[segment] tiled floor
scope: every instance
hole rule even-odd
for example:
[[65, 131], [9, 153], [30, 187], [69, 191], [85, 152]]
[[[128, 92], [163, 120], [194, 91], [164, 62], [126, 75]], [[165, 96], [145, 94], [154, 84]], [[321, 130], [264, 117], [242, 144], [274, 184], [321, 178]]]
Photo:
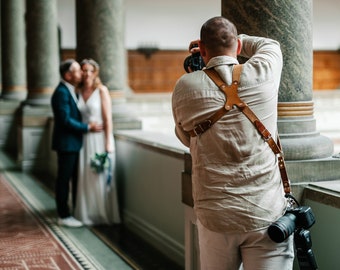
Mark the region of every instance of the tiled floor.
[[55, 221], [55, 203], [50, 191], [40, 184], [34, 176], [16, 170], [14, 163], [5, 153], [0, 150], [0, 269], [25, 270], [59, 269], [63, 270], [74, 269], [84, 269], [123, 270], [127, 269], [166, 270], [180, 270], [184, 269], [173, 262], [122, 226], [99, 226], [91, 228], [87, 227], [73, 229], [56, 226]]

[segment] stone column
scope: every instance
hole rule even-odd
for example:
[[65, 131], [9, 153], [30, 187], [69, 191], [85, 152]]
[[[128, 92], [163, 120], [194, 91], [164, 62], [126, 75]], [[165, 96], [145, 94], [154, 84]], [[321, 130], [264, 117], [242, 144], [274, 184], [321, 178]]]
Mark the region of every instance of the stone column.
[[103, 82], [109, 89], [110, 93], [113, 98], [124, 96], [124, 90], [127, 90], [127, 69], [126, 52], [124, 44], [124, 30], [125, 32], [124, 21], [125, 9], [124, 0], [103, 0], [99, 1], [87, 0], [76, 0], [77, 44], [76, 54], [79, 61], [85, 58], [92, 58], [98, 62], [101, 68], [100, 75]]
[[50, 105], [50, 97], [58, 83], [59, 79], [59, 58], [58, 37], [57, 14], [57, 5], [56, 0], [26, 0], [27, 11], [26, 18], [27, 52], [27, 74], [28, 96], [25, 104], [38, 105]]
[[76, 51], [77, 59], [80, 61], [85, 58], [92, 58], [98, 62], [100, 66], [100, 76], [103, 82], [109, 89], [113, 104], [113, 122], [114, 129], [141, 129], [141, 121], [135, 119], [134, 112], [130, 112], [125, 99], [129, 88], [127, 84], [127, 55], [124, 43], [124, 35], [125, 29], [124, 25], [125, 5], [125, 0], [77, 0], [76, 5], [77, 47]]
[[25, 50], [26, 46], [25, 31], [25, 23], [24, 19], [25, 11], [25, 2], [21, 0], [2, 0], [1, 5], [1, 23], [2, 27], [1, 32], [2, 47], [1, 54], [1, 63], [3, 68], [2, 71], [2, 91], [1, 98], [8, 100], [16, 100], [20, 101], [25, 100], [27, 95], [26, 78], [26, 57]]
[[[0, 53], [0, 97], [2, 93], [2, 63], [1, 65], [2, 61], [2, 55], [1, 55], [2, 53]], [[1, 17], [0, 19], [0, 51], [2, 52], [2, 44], [1, 46], [2, 41], [1, 37], [2, 33], [2, 28]], [[0, 16], [1, 14], [1, 9], [2, 11], [1, 5], [2, 7], [1, 1], [0, 3]]]
[[25, 11], [25, 2], [22, 0], [2, 0], [1, 3], [1, 64], [1, 77], [2, 87], [0, 99], [0, 147], [4, 148], [8, 151], [15, 153], [17, 149], [17, 133], [18, 111], [20, 110], [21, 102], [26, 99], [27, 94], [26, 79], [26, 62], [25, 47], [26, 43], [25, 34], [25, 23], [24, 19]]
[[50, 145], [49, 140], [49, 125], [52, 114], [50, 104], [51, 96], [59, 81], [59, 59], [58, 36], [57, 13], [57, 0], [26, 0], [26, 35], [27, 39], [26, 54], [26, 62], [28, 95], [20, 111], [20, 121], [18, 127], [18, 162], [24, 170], [32, 170], [43, 171], [47, 168], [46, 162], [49, 158]]
[[320, 135], [316, 130], [316, 122], [313, 116], [313, 103], [312, 98], [313, 94], [312, 75], [313, 56], [312, 39], [312, 0], [288, 1], [257, 0], [251, 1], [240, 1], [222, 0], [222, 15], [235, 23], [238, 29], [239, 33], [269, 37], [277, 40], [280, 42], [283, 54], [284, 64], [279, 92], [278, 117], [278, 126], [282, 144], [285, 154], [286, 160], [305, 160], [330, 157], [333, 152], [333, 144], [330, 139]]

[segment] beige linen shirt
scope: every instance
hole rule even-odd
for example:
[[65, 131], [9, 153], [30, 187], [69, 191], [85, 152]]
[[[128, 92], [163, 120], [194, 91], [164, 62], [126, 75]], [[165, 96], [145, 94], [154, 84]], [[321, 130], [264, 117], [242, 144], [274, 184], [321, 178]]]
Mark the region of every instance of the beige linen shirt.
[[[203, 71], [197, 71], [182, 76], [176, 84], [172, 98], [173, 117], [176, 125], [175, 130], [177, 136], [183, 144], [189, 147], [192, 158], [192, 175], [194, 206], [196, 216], [204, 226], [211, 230], [219, 232], [246, 232], [265, 228], [282, 215], [286, 205], [279, 171], [275, 155], [250, 121], [237, 107], [227, 113], [208, 130], [204, 133], [195, 137], [190, 137], [187, 131], [192, 130], [194, 126], [208, 118], [217, 110], [225, 105], [225, 96]], [[277, 99], [283, 61], [279, 43], [271, 39], [244, 35], [239, 35], [243, 45], [241, 55], [250, 59], [243, 65], [238, 92], [240, 97], [255, 113], [264, 124], [274, 137], [277, 133]], [[225, 82], [231, 85], [233, 66], [239, 62], [234, 58], [227, 56], [219, 56], [211, 59], [207, 64], [207, 68], [215, 68]]]

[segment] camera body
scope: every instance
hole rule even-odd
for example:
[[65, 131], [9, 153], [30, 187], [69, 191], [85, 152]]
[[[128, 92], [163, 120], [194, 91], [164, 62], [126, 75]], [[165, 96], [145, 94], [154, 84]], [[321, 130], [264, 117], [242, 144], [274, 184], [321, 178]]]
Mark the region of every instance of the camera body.
[[315, 217], [312, 210], [309, 206], [302, 206], [300, 207], [287, 209], [286, 213], [276, 221], [270, 225], [268, 229], [268, 233], [270, 237], [273, 241], [278, 243], [282, 242], [298, 229], [307, 229], [311, 227], [315, 222]]
[[[184, 68], [187, 73], [190, 73], [189, 66], [192, 72], [193, 71], [202, 70], [205, 66], [205, 64], [202, 57], [201, 58], [200, 52], [196, 52], [198, 53], [194, 53], [185, 58], [184, 63]], [[197, 43], [192, 46], [194, 47], [198, 47]]]
[[318, 268], [312, 248], [312, 242], [311, 238], [310, 233], [307, 229], [311, 227], [315, 222], [315, 217], [313, 213], [311, 208], [307, 206], [302, 206], [300, 207], [287, 209], [286, 213], [276, 221], [269, 226], [268, 231], [268, 235], [274, 242], [279, 243], [283, 242], [286, 239], [294, 232], [294, 240], [298, 262], [301, 270], [317, 270]]

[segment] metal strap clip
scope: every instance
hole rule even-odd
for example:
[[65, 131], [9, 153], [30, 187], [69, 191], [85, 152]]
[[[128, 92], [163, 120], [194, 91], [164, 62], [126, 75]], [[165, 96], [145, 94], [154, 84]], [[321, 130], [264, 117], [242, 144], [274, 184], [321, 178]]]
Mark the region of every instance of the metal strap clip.
[[197, 136], [203, 133], [208, 129], [211, 127], [212, 121], [208, 119], [207, 119], [195, 126], [193, 130], [196, 135]]

